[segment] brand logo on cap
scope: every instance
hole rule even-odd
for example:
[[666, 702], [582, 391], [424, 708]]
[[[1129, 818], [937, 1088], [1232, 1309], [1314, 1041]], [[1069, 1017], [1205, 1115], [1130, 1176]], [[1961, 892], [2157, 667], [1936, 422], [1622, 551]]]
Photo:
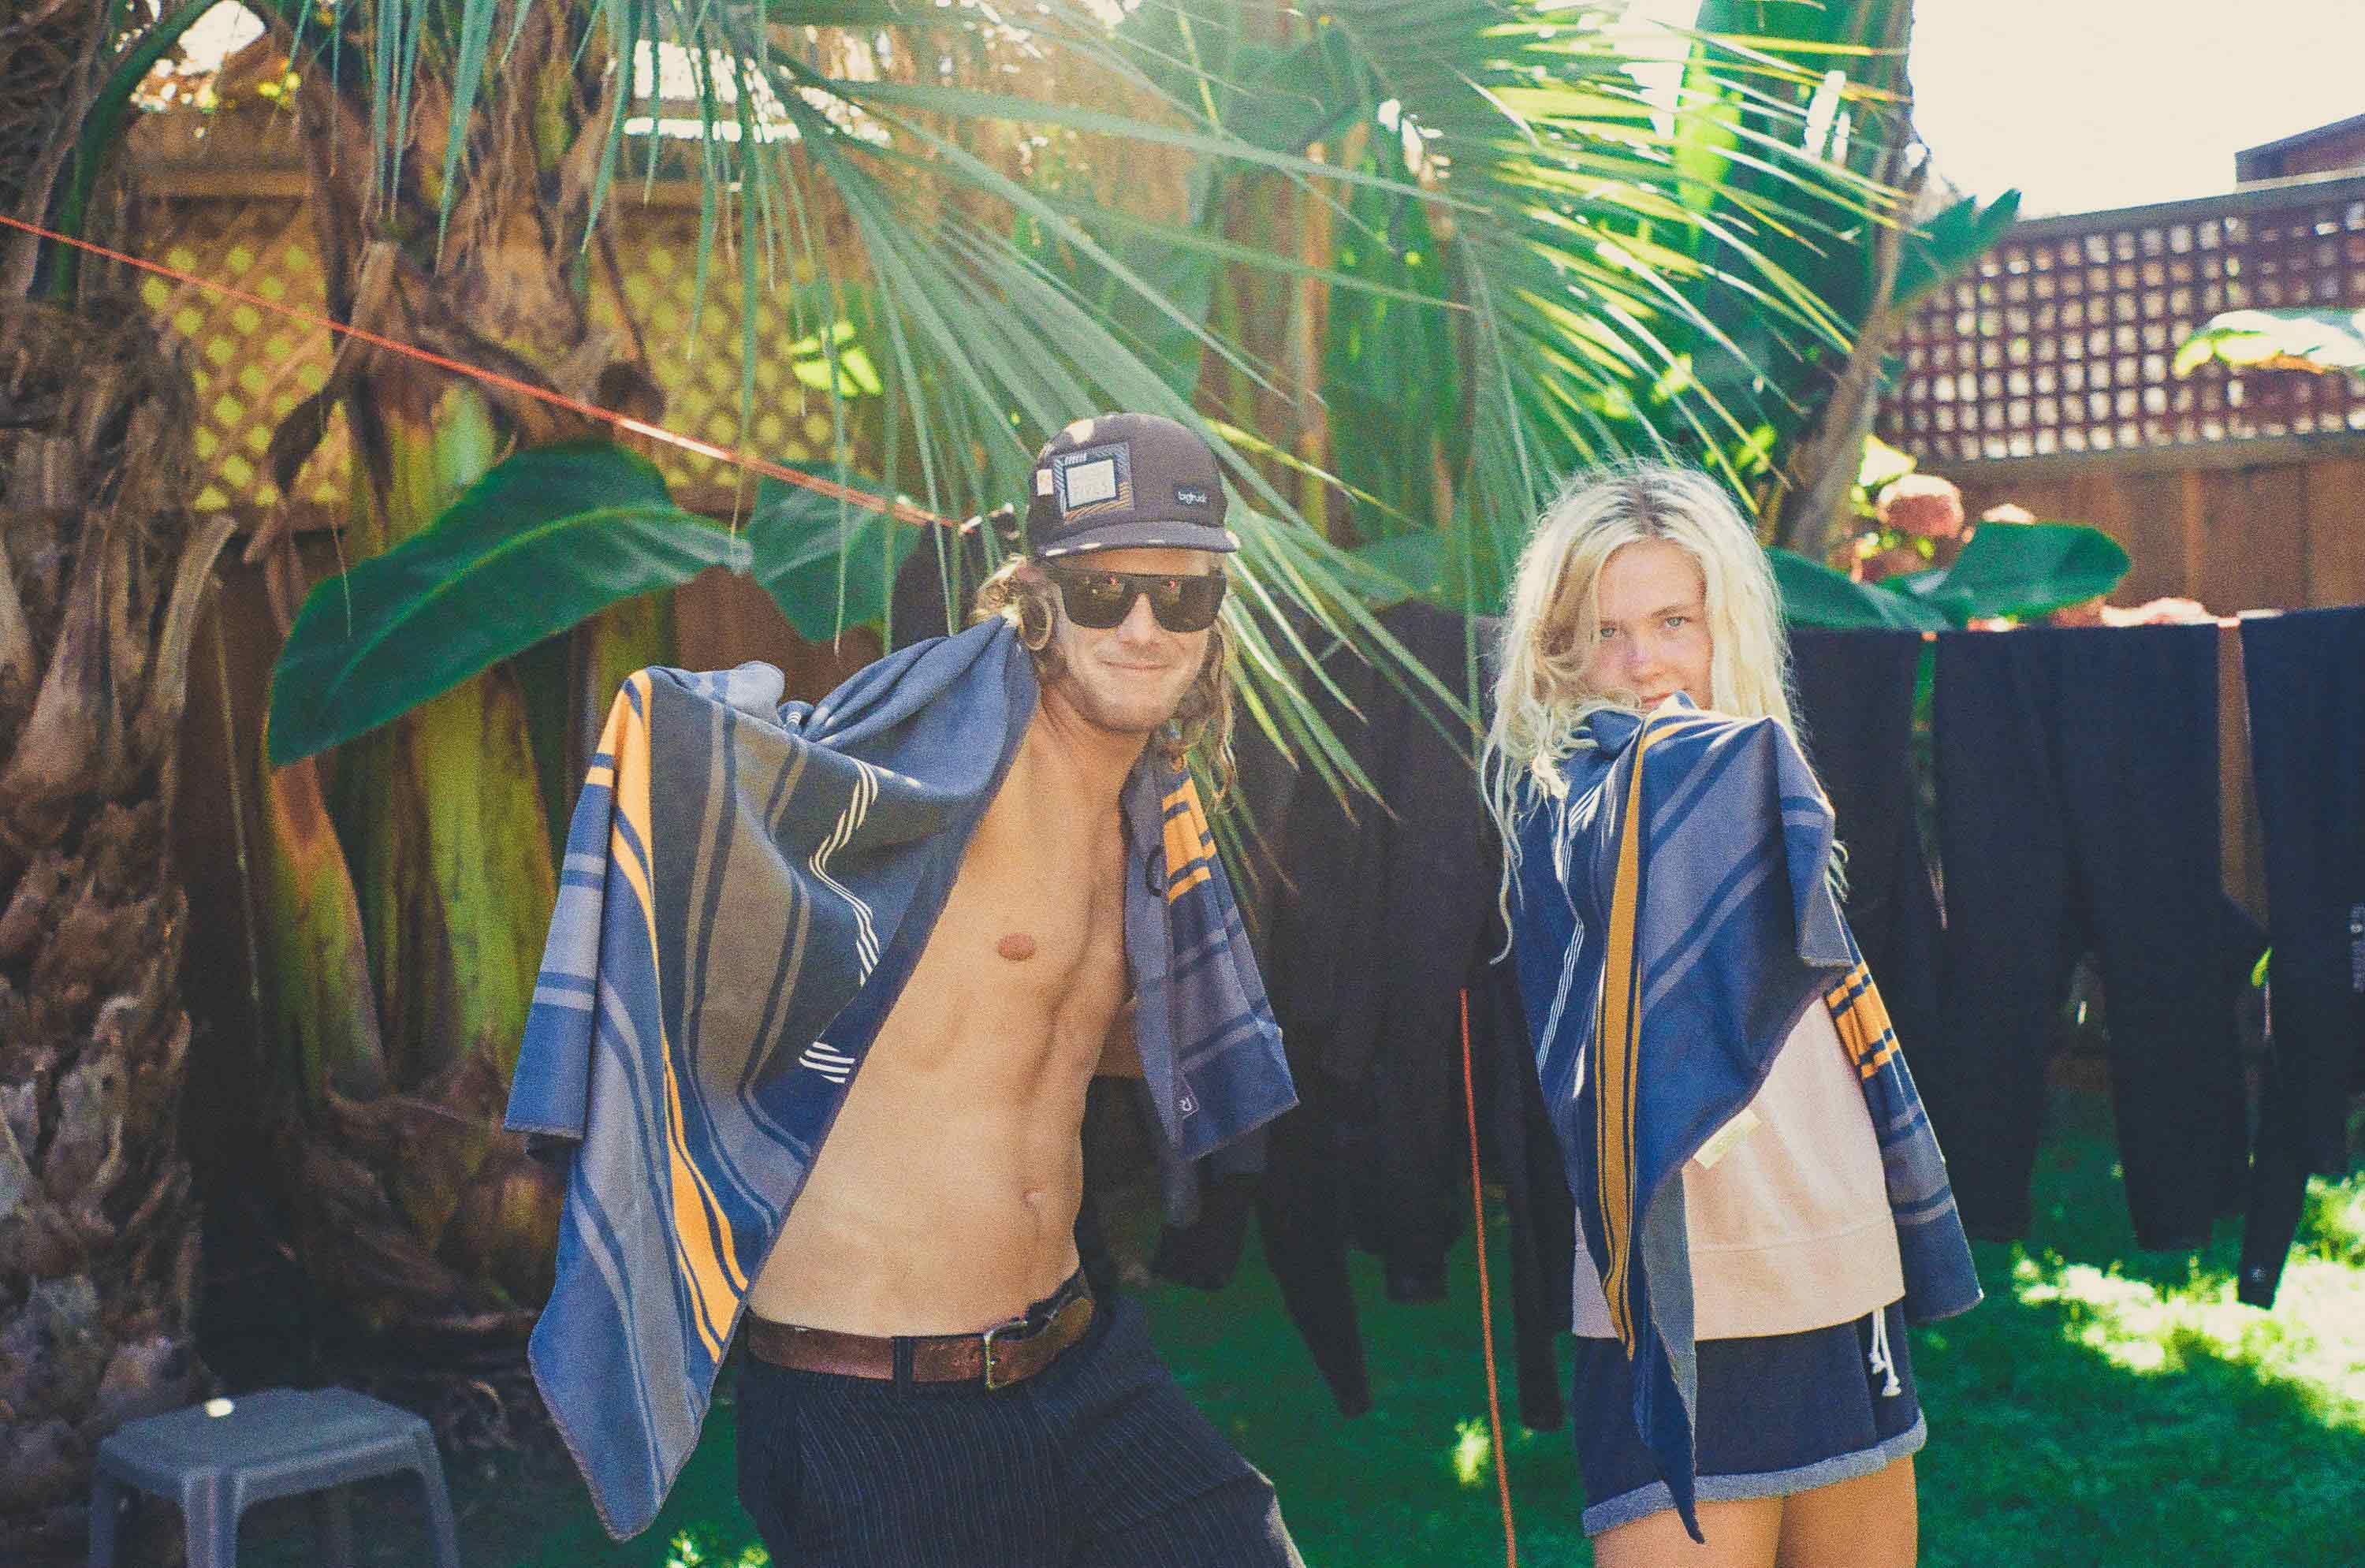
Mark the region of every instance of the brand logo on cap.
[[1209, 492], [1203, 487], [1177, 485], [1174, 488], [1174, 499], [1178, 504], [1197, 507], [1207, 507], [1210, 503]]
[[1061, 454], [1052, 459], [1052, 471], [1061, 520], [1070, 523], [1100, 513], [1132, 510], [1133, 499], [1128, 447], [1124, 442]]

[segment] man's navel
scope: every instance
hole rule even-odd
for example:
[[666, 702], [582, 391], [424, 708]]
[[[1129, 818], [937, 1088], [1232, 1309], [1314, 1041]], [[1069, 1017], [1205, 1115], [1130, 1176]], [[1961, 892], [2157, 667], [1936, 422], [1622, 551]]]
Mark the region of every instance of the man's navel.
[[999, 956], [1010, 961], [1024, 962], [1036, 955], [1037, 944], [1032, 936], [1020, 931], [1004, 935], [997, 943], [996, 949]]

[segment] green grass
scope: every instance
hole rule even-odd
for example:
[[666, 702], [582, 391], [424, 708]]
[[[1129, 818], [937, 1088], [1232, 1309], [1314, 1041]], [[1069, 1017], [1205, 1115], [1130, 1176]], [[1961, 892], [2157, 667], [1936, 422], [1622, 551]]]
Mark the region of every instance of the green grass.
[[[1989, 1299], [1970, 1315], [1914, 1333], [1912, 1353], [1933, 1435], [1919, 1462], [1925, 1565], [2247, 1564], [2326, 1568], [2365, 1566], [2365, 1173], [2317, 1185], [2278, 1307], [2265, 1314], [2233, 1301], [2239, 1222], [2228, 1220], [2201, 1255], [2140, 1253], [2128, 1228], [2104, 1105], [2068, 1095], [2057, 1100], [2034, 1187], [2037, 1221], [2028, 1243], [1977, 1248]], [[1231, 1288], [1215, 1296], [1165, 1286], [1147, 1297], [1160, 1344], [1183, 1383], [1235, 1442], [1275, 1481], [1287, 1518], [1312, 1568], [1475, 1568], [1503, 1558], [1476, 1328], [1474, 1259], [1465, 1239], [1444, 1305], [1396, 1306], [1383, 1298], [1376, 1267], [1358, 1268], [1377, 1408], [1352, 1423], [1338, 1417], [1254, 1252]], [[607, 1542], [569, 1470], [505, 1459], [454, 1467], [467, 1562], [478, 1568], [757, 1568], [766, 1559], [735, 1500], [728, 1387], [656, 1528], [630, 1545]], [[1541, 1568], [1590, 1562], [1577, 1522], [1582, 1491], [1566, 1432], [1530, 1433], [1513, 1425], [1506, 1436], [1523, 1563]], [[408, 1562], [419, 1540], [390, 1489], [384, 1507], [361, 1514], [366, 1561]], [[250, 1528], [249, 1552], [257, 1562], [300, 1562], [301, 1516], [282, 1512]], [[1497, 1346], [1509, 1402], [1509, 1307], [1497, 1297]]]

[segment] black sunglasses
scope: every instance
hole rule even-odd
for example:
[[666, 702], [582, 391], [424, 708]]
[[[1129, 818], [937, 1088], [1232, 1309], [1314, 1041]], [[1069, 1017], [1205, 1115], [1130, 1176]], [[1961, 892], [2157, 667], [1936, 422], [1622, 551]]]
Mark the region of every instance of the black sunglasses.
[[1228, 583], [1221, 572], [1205, 575], [1141, 574], [1049, 565], [1046, 570], [1060, 592], [1067, 617], [1081, 628], [1108, 630], [1122, 624], [1138, 596], [1148, 595], [1156, 623], [1171, 633], [1184, 633], [1205, 631], [1215, 622]]

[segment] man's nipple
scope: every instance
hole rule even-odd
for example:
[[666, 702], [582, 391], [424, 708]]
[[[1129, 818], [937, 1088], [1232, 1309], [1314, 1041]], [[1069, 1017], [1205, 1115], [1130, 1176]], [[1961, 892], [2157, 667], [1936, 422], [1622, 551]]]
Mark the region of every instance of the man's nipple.
[[1015, 962], [1023, 962], [1034, 957], [1037, 947], [1033, 937], [1024, 933], [1014, 932], [1003, 935], [997, 944], [996, 952], [1003, 958]]

